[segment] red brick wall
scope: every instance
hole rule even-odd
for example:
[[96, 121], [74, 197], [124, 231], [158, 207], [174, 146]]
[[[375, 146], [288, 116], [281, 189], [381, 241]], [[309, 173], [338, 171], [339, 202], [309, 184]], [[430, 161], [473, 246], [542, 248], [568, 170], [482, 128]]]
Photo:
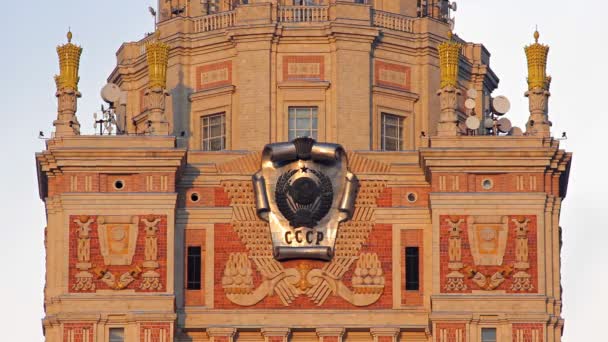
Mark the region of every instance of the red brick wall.
[[[532, 335], [535, 329], [538, 333], [538, 338], [539, 336], [538, 342], [544, 342], [543, 335], [543, 324], [525, 323], [518, 323], [512, 325], [512, 330], [513, 342], [533, 342]], [[518, 334], [520, 334], [520, 330], [523, 335], [523, 340], [518, 340]]]
[[[529, 230], [528, 235], [529, 263], [530, 267], [526, 272], [531, 275], [532, 282], [534, 287], [533, 290], [525, 293], [538, 293], [538, 277], [537, 254], [537, 217], [529, 214], [527, 217], [530, 221], [528, 225]], [[452, 271], [448, 269], [449, 255], [448, 257], [449, 235], [450, 225], [445, 221], [451, 216], [443, 215], [440, 218], [440, 282], [441, 291], [445, 293], [446, 276]], [[504, 266], [475, 266], [470, 248], [470, 243], [468, 237], [468, 229], [466, 220], [467, 216], [459, 216], [465, 221], [459, 226], [462, 230], [461, 239], [462, 263], [466, 266], [471, 266], [481, 272], [487, 277], [500, 270]], [[503, 260], [503, 265], [512, 266], [515, 262], [515, 243], [516, 237], [515, 230], [516, 226], [512, 219], [522, 216], [514, 215], [508, 216], [508, 227], [509, 231], [506, 248]], [[515, 293], [510, 289], [514, 279], [510, 276], [495, 290], [504, 290], [508, 293]], [[481, 289], [470, 279], [465, 276], [465, 283], [468, 289], [457, 293], [469, 293], [473, 290]], [[513, 274], [517, 271], [513, 270]]]
[[[156, 323], [150, 322], [152, 323], [144, 323], [140, 325], [140, 342], [161, 342], [161, 335], [164, 331], [166, 338], [164, 341], [168, 342], [171, 341], [170, 336], [171, 338], [170, 331], [170, 323], [164, 323], [160, 322]], [[145, 340], [146, 334], [150, 334], [150, 339]]]
[[63, 342], [72, 342], [68, 339], [71, 333], [74, 337], [73, 342], [84, 342], [84, 336], [88, 335], [88, 341], [93, 342], [94, 330], [94, 325], [91, 323], [63, 323]]
[[187, 229], [185, 230], [184, 277], [184, 287], [187, 288], [187, 274], [188, 266], [187, 249], [191, 246], [197, 246], [201, 247], [201, 290], [191, 290], [185, 289], [185, 305], [192, 305], [196, 306], [205, 305], [204, 273], [205, 267], [205, 253], [206, 245], [205, 243], [206, 229]]
[[[385, 187], [377, 200], [377, 205], [380, 207], [429, 207], [429, 195], [430, 187]], [[416, 199], [412, 203], [408, 199], [408, 194], [414, 193]]]
[[[52, 196], [63, 193], [104, 192], [173, 192], [175, 188], [175, 174], [169, 173], [116, 174], [82, 173], [67, 173], [49, 178], [48, 189], [48, 195]], [[115, 188], [114, 184], [116, 180], [123, 180], [124, 187], [119, 190]], [[165, 188], [161, 183], [161, 177], [166, 177], [166, 181]], [[147, 181], [149, 176], [152, 182]]]
[[447, 333], [447, 342], [456, 342], [457, 340], [456, 338], [457, 330], [461, 329], [462, 333], [462, 342], [467, 341], [466, 337], [467, 333], [466, 328], [466, 324], [462, 323], [438, 323], [436, 326], [437, 329], [434, 334], [435, 336], [435, 341], [438, 342], [440, 341], [441, 331], [446, 329]]
[[[230, 199], [222, 187], [199, 187], [188, 189], [186, 192], [179, 195], [179, 207], [225, 207], [230, 205]], [[198, 201], [192, 201], [192, 194], [198, 195]]]
[[[319, 309], [306, 295], [301, 295], [289, 306], [284, 306], [277, 295], [267, 297], [259, 303], [250, 307], [243, 307], [230, 302], [225, 295], [221, 282], [224, 270], [230, 253], [241, 252], [248, 252], [244, 246], [230, 224], [215, 224], [214, 235], [214, 249], [214, 307], [218, 309], [259, 309], [263, 308], [280, 309]], [[330, 295], [321, 308], [332, 309], [385, 309], [392, 308], [392, 224], [376, 224], [373, 228], [368, 240], [362, 247], [361, 252], [376, 252], [381, 263], [385, 278], [385, 286], [383, 294], [377, 302], [367, 307], [356, 307], [339, 297]], [[281, 263], [286, 268], [296, 267], [298, 263], [306, 263], [315, 268], [321, 268], [326, 263], [321, 261], [311, 261], [294, 260]], [[351, 268], [342, 279], [345, 285], [352, 289], [351, 279], [357, 263], [353, 263]], [[263, 279], [252, 262], [254, 288], [258, 287]]]
[[[145, 225], [140, 219], [147, 217], [160, 218], [158, 225], [157, 237], [158, 249], [158, 258], [159, 268], [155, 270], [160, 274], [160, 281], [162, 285], [160, 292], [166, 292], [167, 264], [167, 217], [164, 215], [139, 215], [138, 233], [135, 252], [131, 265], [125, 266], [105, 266], [103, 257], [100, 249], [97, 220], [97, 216], [91, 215], [90, 217], [94, 219], [90, 226], [91, 230], [90, 235], [90, 260], [92, 268], [89, 272], [93, 273], [93, 269], [97, 267], [102, 269], [106, 269], [114, 274], [117, 278], [122, 274], [129, 271], [136, 265], [143, 269], [142, 265], [144, 260], [145, 240]], [[75, 283], [75, 275], [80, 271], [75, 267], [78, 260], [77, 254], [78, 242], [78, 237], [77, 233], [78, 225], [73, 221], [79, 219], [78, 215], [70, 215], [69, 238], [69, 292], [75, 292], [72, 287]], [[151, 292], [138, 289], [141, 282], [141, 274], [137, 279], [127, 286], [128, 289], [133, 289], [137, 292]], [[101, 290], [110, 289], [110, 287], [99, 279], [94, 278], [94, 283], [97, 290]]]
[[[432, 191], [435, 192], [544, 192], [553, 193], [552, 186], [544, 184], [549, 181], [543, 179], [543, 175], [531, 173], [516, 173], [494, 174], [438, 173], [432, 174]], [[493, 184], [492, 188], [488, 189], [483, 188], [482, 183], [486, 179], [490, 179]]]
[[[401, 230], [401, 265], [402, 263], [401, 272], [401, 289], [402, 305], [408, 305], [419, 306], [423, 304], [424, 274], [423, 231], [421, 230]], [[406, 272], [405, 257], [405, 247], [419, 247], [419, 256], [420, 254], [419, 263], [419, 291], [405, 291], [405, 276]]]

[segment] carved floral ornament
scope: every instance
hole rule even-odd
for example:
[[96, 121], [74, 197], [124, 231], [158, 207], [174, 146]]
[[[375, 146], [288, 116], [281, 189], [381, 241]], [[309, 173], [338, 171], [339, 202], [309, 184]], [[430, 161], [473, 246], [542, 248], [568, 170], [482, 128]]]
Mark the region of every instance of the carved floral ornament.
[[[503, 261], [509, 233], [509, 222], [507, 216], [468, 216], [467, 221], [467, 235], [473, 260], [473, 265], [465, 265], [462, 261], [462, 229], [461, 224], [466, 221], [459, 217], [451, 217], [444, 219], [448, 226], [448, 268], [451, 272], [447, 274], [444, 290], [451, 292], [458, 292], [468, 290], [463, 279], [468, 278], [482, 290], [495, 290], [508, 278], [513, 277], [511, 291], [530, 291], [534, 289], [530, 274], [526, 272], [530, 268], [528, 253], [528, 224], [531, 220], [522, 216], [511, 219], [517, 228], [511, 233], [515, 235], [515, 263], [506, 266]], [[491, 274], [486, 274], [481, 270], [486, 266], [493, 266], [499, 268]]]
[[[288, 306], [298, 297], [304, 295], [317, 305], [322, 305], [330, 295], [338, 296], [355, 306], [367, 306], [376, 302], [382, 294], [385, 284], [384, 271], [376, 253], [360, 253], [361, 248], [371, 232], [376, 199], [385, 182], [366, 181], [359, 184], [355, 176], [348, 171], [346, 155], [340, 145], [319, 144], [310, 139], [297, 139], [292, 143], [266, 145], [262, 159], [262, 170], [254, 176], [253, 184], [239, 181], [226, 181], [222, 183], [231, 199], [233, 210], [232, 226], [248, 250], [244, 253], [230, 253], [221, 282], [226, 296], [233, 303], [243, 306], [253, 306], [269, 296], [277, 295], [284, 305]], [[330, 261], [320, 268], [316, 268], [304, 260], [292, 268], [285, 268], [280, 259], [317, 259]], [[355, 264], [351, 290], [342, 280], [343, 275]], [[253, 280], [254, 266], [261, 276], [261, 283], [256, 287]]]
[[[105, 283], [110, 289], [121, 290], [126, 288], [137, 279], [141, 278], [139, 290], [161, 290], [160, 274], [155, 270], [159, 268], [158, 257], [158, 234], [160, 218], [153, 216], [99, 216], [95, 219], [90, 216], [81, 216], [73, 220], [76, 226], [77, 262], [75, 266], [78, 271], [75, 275], [72, 290], [78, 292], [88, 292], [96, 290], [95, 279]], [[103, 261], [95, 266], [91, 261], [91, 235], [93, 222], [97, 225], [96, 235], [100, 253]], [[138, 239], [140, 221], [144, 226], [144, 263], [133, 263]]]

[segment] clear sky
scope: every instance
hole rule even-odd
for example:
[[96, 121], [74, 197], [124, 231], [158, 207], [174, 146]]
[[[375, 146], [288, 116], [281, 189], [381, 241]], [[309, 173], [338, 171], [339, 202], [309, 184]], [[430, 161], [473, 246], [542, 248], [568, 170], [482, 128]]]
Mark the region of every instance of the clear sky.
[[[605, 334], [604, 310], [608, 307], [608, 247], [608, 219], [603, 216], [608, 210], [608, 178], [604, 174], [608, 164], [602, 157], [608, 150], [601, 149], [602, 133], [608, 127], [607, 82], [608, 30], [604, 21], [608, 13], [608, 3], [601, 0], [576, 1], [554, 0], [463, 0], [458, 3], [456, 31], [465, 40], [484, 44], [492, 54], [491, 67], [501, 79], [496, 95], [507, 95], [513, 104], [508, 116], [516, 126], [523, 126], [528, 116], [527, 101], [524, 97], [526, 68], [523, 46], [531, 42], [535, 24], [539, 27], [542, 42], [551, 45], [548, 70], [553, 77], [549, 112], [555, 136], [566, 130], [568, 138], [561, 146], [574, 153], [568, 196], [562, 208], [561, 223], [564, 231], [563, 266], [565, 342], [600, 341]], [[0, 21], [0, 30], [3, 36], [0, 51], [0, 118], [4, 119], [0, 145], [4, 166], [0, 170], [0, 223], [0, 341], [42, 341], [44, 266], [43, 230], [46, 222], [43, 204], [38, 197], [34, 152], [44, 149], [44, 141], [37, 138], [39, 130], [49, 136], [56, 113], [55, 87], [53, 77], [59, 71], [55, 46], [64, 43], [68, 25], [73, 30], [75, 43], [83, 46], [79, 88], [83, 95], [79, 102], [78, 117], [86, 134], [93, 133], [92, 115], [102, 103], [98, 93], [116, 62], [115, 53], [122, 42], [137, 40], [153, 29], [153, 21], [146, 8], [156, 1], [117, 0], [89, 1], [76, 0], [34, 1], [1, 0], [4, 16]]]

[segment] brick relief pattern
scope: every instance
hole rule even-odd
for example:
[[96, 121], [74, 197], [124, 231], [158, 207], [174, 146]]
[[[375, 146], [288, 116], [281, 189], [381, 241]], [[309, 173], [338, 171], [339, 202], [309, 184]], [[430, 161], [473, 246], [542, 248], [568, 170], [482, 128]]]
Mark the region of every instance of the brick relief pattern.
[[[226, 207], [230, 205], [230, 199], [222, 187], [198, 187], [187, 190], [184, 194], [179, 194], [179, 207]], [[193, 200], [192, 194], [196, 195], [197, 200]]]
[[462, 323], [438, 323], [436, 333], [435, 342], [463, 342], [467, 341], [466, 334], [466, 324]]
[[[423, 207], [427, 208], [429, 205], [429, 195], [430, 187], [387, 187], [380, 195], [378, 199], [378, 207]], [[415, 199], [412, 202], [408, 196], [412, 193]]]
[[512, 324], [512, 330], [513, 342], [543, 342], [543, 324], [522, 323]]
[[94, 325], [91, 323], [63, 323], [63, 342], [93, 342], [94, 330]]
[[[226, 181], [223, 185], [231, 198], [234, 215], [232, 224], [215, 224], [215, 293], [214, 303], [216, 308], [309, 308], [323, 307], [352, 309], [357, 307], [374, 308], [389, 308], [392, 304], [392, 288], [383, 284], [391, 284], [392, 225], [373, 224], [372, 217], [377, 198], [384, 186], [382, 182], [363, 182], [357, 201], [355, 213], [352, 220], [340, 226], [336, 243], [336, 254], [331, 262], [300, 260], [278, 262], [272, 256], [272, 246], [269, 235], [267, 223], [257, 219], [253, 202], [253, 194], [250, 182], [236, 182]], [[264, 296], [245, 306], [245, 298], [253, 298], [256, 294], [257, 289], [262, 288], [269, 279], [273, 279], [284, 272], [288, 272], [301, 281], [280, 283], [273, 296]], [[316, 284], [308, 284], [307, 272], [320, 272], [322, 270], [343, 283], [345, 288], [354, 288], [342, 294], [332, 296], [331, 288], [322, 277]], [[236, 283], [236, 272], [243, 270]], [[249, 297], [235, 297], [240, 294], [244, 294]]]
[[283, 81], [306, 80], [314, 80], [319, 81], [325, 79], [325, 62], [323, 56], [283, 56]]
[[[175, 187], [175, 179], [174, 174], [170, 173], [123, 174], [123, 175], [110, 174], [88, 173], [68, 173], [49, 178], [48, 189], [49, 196], [52, 196], [64, 193], [88, 193], [92, 192], [96, 193], [117, 192], [172, 192]], [[120, 179], [123, 183], [123, 188], [119, 189], [115, 188], [115, 182]]]
[[374, 75], [375, 85], [397, 88], [408, 91], [411, 90], [411, 68], [407, 66], [379, 61], [375, 61]]
[[158, 323], [144, 323], [140, 325], [140, 342], [167, 342], [171, 341], [170, 327], [170, 323], [164, 323], [160, 322]]
[[[470, 231], [471, 216], [455, 216], [441, 215], [440, 220], [440, 246], [441, 292], [446, 293], [470, 293], [474, 290], [503, 290], [508, 293], [538, 293], [537, 240], [537, 216], [528, 216], [510, 215], [504, 217], [505, 226], [507, 231], [504, 249], [504, 254], [500, 263], [495, 265], [482, 264], [478, 266], [474, 259], [473, 243], [470, 239], [471, 234], [478, 234], [478, 244], [485, 244], [490, 247], [478, 247], [482, 260], [491, 260], [492, 248], [499, 248], [498, 234], [491, 230], [482, 229], [476, 232]], [[524, 225], [526, 232], [521, 232]], [[524, 234], [527, 241], [523, 239]]]
[[[448, 173], [444, 174], [433, 174], [432, 179], [432, 190], [435, 192], [528, 192], [545, 192], [546, 188], [541, 175], [526, 173], [492, 174], [483, 174]], [[491, 187], [487, 188], [482, 184], [486, 180], [491, 181]]]
[[[167, 219], [165, 215], [144, 215], [128, 217], [119, 217], [122, 223], [108, 223], [117, 216], [85, 216], [71, 215], [69, 230], [69, 292], [95, 292], [99, 290], [113, 290], [132, 289], [138, 292], [162, 292], [166, 290], [167, 254]], [[104, 257], [100, 238], [105, 235], [110, 256]], [[106, 234], [100, 227], [103, 223], [108, 226]], [[108, 263], [112, 259], [112, 255], [125, 262], [116, 261]], [[134, 251], [129, 263], [128, 254], [130, 249]], [[134, 231], [127, 228], [132, 225], [136, 227]], [[129, 245], [132, 238], [134, 246]], [[136, 238], [131, 237], [136, 234]]]
[[196, 86], [198, 91], [223, 86], [232, 85], [232, 61], [224, 61], [222, 62], [209, 64], [197, 67], [196, 72], [197, 79], [196, 80]]

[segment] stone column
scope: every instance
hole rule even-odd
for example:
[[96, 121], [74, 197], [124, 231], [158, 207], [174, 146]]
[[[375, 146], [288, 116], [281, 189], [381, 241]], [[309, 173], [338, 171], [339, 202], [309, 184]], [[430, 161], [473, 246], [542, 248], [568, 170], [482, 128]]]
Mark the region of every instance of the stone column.
[[345, 330], [344, 328], [317, 328], [316, 331], [317, 335], [319, 338], [319, 342], [342, 342], [342, 340]]
[[371, 328], [370, 331], [371, 334], [374, 342], [396, 342], [400, 332], [401, 331], [397, 328], [381, 328], [377, 327], [379, 328]]
[[458, 97], [461, 93], [457, 87], [460, 53], [461, 47], [459, 43], [455, 42], [452, 38], [452, 31], [448, 35], [449, 40], [442, 43], [438, 46], [440, 67], [440, 73], [441, 79], [440, 90], [436, 93], [440, 98], [440, 106], [441, 110], [438, 121], [437, 132], [437, 136], [455, 136], [459, 134], [460, 130], [458, 126], [458, 117], [456, 112], [458, 101]]
[[262, 335], [264, 336], [265, 342], [286, 342], [288, 341], [288, 337], [290, 333], [290, 329], [285, 327], [271, 327], [267, 328], [263, 328], [261, 331]]
[[211, 328], [207, 328], [207, 333], [209, 337], [210, 342], [234, 342], [234, 337], [236, 333], [236, 328], [225, 328], [213, 327]]
[[543, 45], [538, 43], [539, 35], [538, 31], [534, 32], [535, 43], [525, 47], [525, 51], [528, 64], [528, 91], [524, 94], [529, 100], [529, 107], [530, 115], [526, 127], [527, 134], [542, 137], [550, 137], [550, 129], [551, 123], [548, 119], [548, 99], [550, 95], [549, 89], [551, 78], [546, 75], [546, 68], [549, 46]]
[[54, 136], [58, 137], [80, 135], [80, 125], [76, 117], [77, 105], [77, 99], [82, 96], [77, 87], [79, 79], [78, 73], [79, 71], [79, 64], [82, 48], [71, 43], [72, 33], [68, 31], [67, 38], [69, 43], [57, 47], [57, 53], [59, 58], [60, 68], [60, 74], [55, 76], [55, 80], [57, 88], [56, 96], [58, 100], [58, 111], [57, 118], [53, 123], [55, 130]]

